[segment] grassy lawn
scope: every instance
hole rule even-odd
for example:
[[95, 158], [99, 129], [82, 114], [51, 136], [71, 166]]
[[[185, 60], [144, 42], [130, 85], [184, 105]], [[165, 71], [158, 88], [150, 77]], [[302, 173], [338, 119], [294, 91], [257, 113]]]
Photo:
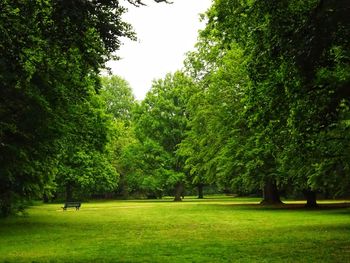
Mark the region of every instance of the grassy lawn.
[[295, 203], [290, 203], [283, 208], [264, 208], [256, 205], [258, 200], [227, 197], [215, 197], [215, 198], [200, 200], [186, 198], [184, 202], [175, 203], [168, 199], [157, 201], [116, 201], [83, 203], [80, 211], [70, 210], [62, 211], [61, 204], [39, 205], [31, 207], [26, 216], [18, 216], [0, 220], [0, 262], [350, 262], [350, 208], [324, 208], [313, 210], [300, 209]]

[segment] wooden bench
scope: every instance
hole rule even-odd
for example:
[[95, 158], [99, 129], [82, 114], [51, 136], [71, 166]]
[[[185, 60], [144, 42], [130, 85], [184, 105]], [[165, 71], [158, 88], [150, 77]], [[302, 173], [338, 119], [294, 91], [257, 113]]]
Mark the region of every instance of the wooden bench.
[[62, 210], [66, 210], [68, 208], [73, 207], [71, 208], [75, 207], [77, 211], [78, 209], [79, 211], [80, 205], [81, 207], [81, 202], [66, 202], [62, 208], [64, 209]]

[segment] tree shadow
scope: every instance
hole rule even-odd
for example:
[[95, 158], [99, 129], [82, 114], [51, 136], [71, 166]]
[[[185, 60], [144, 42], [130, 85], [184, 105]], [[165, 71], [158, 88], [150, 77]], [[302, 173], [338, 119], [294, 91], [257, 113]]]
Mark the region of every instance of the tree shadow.
[[[236, 207], [243, 210], [245, 209], [250, 210], [269, 210], [292, 211], [312, 211], [333, 210], [350, 208], [350, 202], [341, 202], [337, 203], [333, 202], [325, 203], [327, 202], [321, 202], [323, 203], [318, 203], [317, 207], [306, 207], [305, 204], [307, 203], [285, 203], [273, 205], [253, 204], [216, 204], [217, 206], [228, 207]], [[342, 211], [342, 213], [350, 213], [350, 210], [346, 211]]]

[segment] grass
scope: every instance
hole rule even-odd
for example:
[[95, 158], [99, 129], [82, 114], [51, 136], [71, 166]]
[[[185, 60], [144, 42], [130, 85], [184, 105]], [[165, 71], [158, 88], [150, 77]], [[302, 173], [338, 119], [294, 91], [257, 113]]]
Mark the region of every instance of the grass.
[[175, 203], [168, 199], [157, 201], [113, 201], [84, 203], [79, 211], [72, 210], [62, 211], [60, 204], [38, 205], [29, 208], [27, 216], [18, 216], [0, 220], [0, 262], [350, 262], [350, 207], [334, 208], [323, 205], [323, 209], [305, 210], [295, 202], [280, 208], [262, 207], [257, 205], [258, 199], [244, 199], [228, 197], [217, 197], [209, 199], [199, 200], [186, 198], [184, 202]]

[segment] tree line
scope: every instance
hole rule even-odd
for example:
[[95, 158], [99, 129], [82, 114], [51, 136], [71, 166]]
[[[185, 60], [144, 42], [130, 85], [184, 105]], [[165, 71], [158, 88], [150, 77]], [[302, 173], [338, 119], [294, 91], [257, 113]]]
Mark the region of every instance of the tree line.
[[349, 52], [350, 26], [348, 13], [350, 5], [347, 1], [325, 1], [319, 0], [299, 1], [243, 1], [216, 0], [203, 16], [207, 23], [205, 28], [200, 32], [195, 51], [188, 53], [183, 71], [168, 75], [163, 79], [154, 82], [151, 90], [135, 111], [133, 118], [137, 143], [127, 147], [127, 169], [129, 184], [136, 178], [143, 178], [136, 186], [144, 186], [156, 196], [171, 186], [176, 201], [180, 200], [184, 185], [197, 186], [200, 197], [203, 185], [216, 185], [219, 189], [241, 194], [262, 193], [264, 204], [281, 203], [280, 194], [292, 196], [302, 196], [307, 199], [307, 206], [317, 206], [316, 197], [318, 193], [328, 198], [348, 195], [350, 183], [349, 170], [349, 85], [350, 75]]
[[188, 53], [182, 70], [155, 81], [143, 102], [136, 102], [127, 82], [117, 76], [101, 78], [98, 73], [120, 44], [120, 36], [135, 37], [130, 26], [122, 21], [120, 17], [124, 10], [116, 1], [38, 1], [29, 5], [26, 1], [4, 1], [1, 5], [0, 23], [2, 33], [8, 37], [1, 39], [0, 51], [3, 55], [0, 62], [2, 88], [0, 97], [1, 127], [0, 205], [2, 216], [20, 208], [25, 199], [41, 196], [50, 199], [53, 194], [64, 193], [67, 199], [85, 196], [112, 194], [157, 198], [170, 194], [174, 195], [174, 200], [180, 201], [187, 190], [197, 188], [199, 197], [203, 197], [203, 186], [210, 186], [225, 192], [242, 194], [261, 193], [265, 204], [280, 203], [280, 195], [304, 195], [308, 206], [315, 206], [317, 194], [332, 197], [348, 195], [350, 183], [349, 168], [349, 137], [350, 23], [348, 14], [350, 5], [346, 0], [270, 1], [244, 0], [214, 0], [211, 7], [202, 17], [206, 22], [206, 27], [200, 31], [195, 50]]

